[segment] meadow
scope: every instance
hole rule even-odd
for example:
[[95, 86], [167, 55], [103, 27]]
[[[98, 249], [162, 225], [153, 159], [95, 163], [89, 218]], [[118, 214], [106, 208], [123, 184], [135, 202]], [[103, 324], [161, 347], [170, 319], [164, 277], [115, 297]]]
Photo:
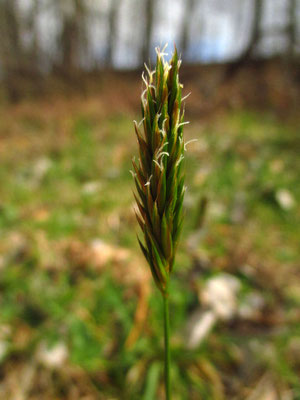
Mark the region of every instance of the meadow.
[[[163, 399], [163, 384], [162, 380], [163, 326], [160, 310], [161, 297], [154, 285], [136, 239], [138, 231], [134, 210], [131, 158], [138, 153], [132, 120], [139, 119], [138, 108], [110, 108], [103, 98], [91, 96], [84, 98], [55, 98], [2, 106], [0, 113], [0, 397], [5, 400], [96, 399]], [[172, 280], [171, 314], [173, 399], [286, 399], [300, 399], [300, 278], [299, 255], [300, 219], [300, 157], [299, 119], [282, 120], [272, 112], [230, 109], [218, 111], [205, 119], [190, 114], [190, 124], [185, 127], [185, 140], [198, 139], [188, 145], [185, 158], [186, 179], [185, 220]], [[209, 281], [232, 282], [228, 307], [220, 311], [208, 294]], [[213, 310], [216, 322], [202, 339], [191, 345], [191, 335], [206, 310]]]

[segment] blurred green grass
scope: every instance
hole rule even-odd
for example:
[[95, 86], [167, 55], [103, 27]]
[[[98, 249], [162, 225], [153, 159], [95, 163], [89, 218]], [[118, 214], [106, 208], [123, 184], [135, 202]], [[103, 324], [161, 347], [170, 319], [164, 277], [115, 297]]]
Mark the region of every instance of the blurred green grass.
[[[4, 379], [1, 390], [5, 399], [6, 380], [13, 365], [24, 365], [37, 359], [42, 344], [51, 349], [62, 343], [68, 352], [67, 364], [88, 379], [87, 387], [93, 399], [162, 399], [162, 324], [159, 293], [152, 287], [143, 325], [132, 345], [128, 347], [127, 340], [136, 323], [135, 313], [141, 294], [136, 288], [136, 278], [132, 275], [137, 262], [140, 269], [147, 268], [136, 243], [137, 226], [133, 212], [131, 158], [137, 151], [132, 125], [132, 116], [123, 114], [100, 117], [92, 113], [78, 115], [71, 113], [42, 119], [36, 111], [25, 115], [17, 115], [11, 123], [18, 134], [1, 136], [0, 199], [0, 338], [3, 350], [0, 354], [0, 373]], [[188, 145], [185, 162], [187, 191], [185, 200], [186, 218], [175, 269], [171, 302], [173, 341], [173, 375], [174, 399], [205, 399], [244, 398], [264, 374], [269, 374], [277, 390], [292, 393], [292, 399], [300, 398], [299, 291], [300, 183], [299, 137], [295, 124], [281, 122], [271, 115], [240, 111], [217, 115], [213, 120], [202, 122], [194, 121], [185, 129], [186, 139], [198, 139]], [[192, 311], [199, 307], [199, 293], [206, 280], [222, 271], [237, 276], [242, 285], [241, 297], [254, 290], [261, 294], [266, 305], [258, 321], [236, 320], [218, 323], [206, 339], [194, 350], [188, 350], [182, 338], [182, 331]], [[32, 387], [32, 398], [67, 398], [68, 386], [81, 384], [67, 379], [57, 383], [53, 375], [44, 389], [45, 397], [36, 397]], [[126, 250], [130, 256], [123, 258], [108, 257], [96, 268], [89, 247], [98, 240], [111, 247], [114, 254]], [[208, 204], [202, 227], [195, 226], [202, 196], [207, 196]], [[35, 360], [45, 369], [35, 374], [37, 385], [43, 386], [42, 376], [47, 369], [62, 369]], [[199, 236], [191, 252], [189, 241], [198, 231]]]

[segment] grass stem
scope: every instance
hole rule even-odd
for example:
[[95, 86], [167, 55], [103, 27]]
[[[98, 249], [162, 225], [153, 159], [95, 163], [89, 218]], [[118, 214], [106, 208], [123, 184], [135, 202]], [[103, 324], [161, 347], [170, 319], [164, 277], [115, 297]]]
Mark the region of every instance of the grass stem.
[[170, 400], [171, 398], [170, 387], [170, 350], [169, 339], [170, 335], [169, 318], [169, 299], [168, 294], [164, 296], [163, 297], [164, 319], [164, 336], [165, 352], [164, 367], [165, 386], [166, 400]]

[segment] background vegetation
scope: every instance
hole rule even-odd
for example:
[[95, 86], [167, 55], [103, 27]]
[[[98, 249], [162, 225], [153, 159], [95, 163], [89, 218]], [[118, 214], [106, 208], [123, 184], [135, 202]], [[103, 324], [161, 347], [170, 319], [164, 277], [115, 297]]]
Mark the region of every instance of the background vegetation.
[[[12, 39], [6, 34], [0, 37], [1, 56], [0, 159], [0, 398], [6, 400], [34, 400], [163, 399], [162, 367], [163, 329], [160, 308], [161, 297], [155, 288], [136, 239], [137, 226], [133, 209], [131, 158], [137, 151], [132, 120], [139, 119], [140, 71], [114, 71], [115, 61], [118, 47], [100, 57], [96, 68], [79, 68], [68, 52], [76, 37], [72, 20], [62, 25], [67, 45], [58, 40], [59, 68], [45, 54], [36, 65], [34, 56], [18, 43], [31, 43], [22, 30], [26, 21], [21, 2], [4, 0], [0, 3], [1, 29], [11, 29]], [[245, 46], [238, 56], [225, 63], [188, 65], [192, 60], [187, 50], [182, 72], [185, 93], [193, 92], [186, 102], [187, 119], [191, 122], [185, 129], [186, 140], [197, 139], [186, 147], [186, 172], [185, 223], [172, 281], [171, 315], [174, 399], [300, 400], [300, 299], [299, 238], [300, 234], [299, 85], [297, 1], [289, 1], [277, 12], [282, 16], [284, 46], [276, 55], [260, 50], [262, 35], [245, 36], [247, 44], [256, 39], [254, 47]], [[155, 31], [164, 32], [157, 41], [164, 40], [168, 25], [158, 25], [148, 8], [142, 8], [148, 20], [149, 33], [138, 36], [144, 49], [137, 61], [137, 67], [156, 42]], [[120, 32], [120, 15], [127, 15], [117, 2], [111, 1], [98, 8], [104, 15], [108, 15], [112, 32]], [[248, 20], [254, 31], [265, 24], [257, 22], [257, 15], [269, 16], [268, 2], [252, 1], [246, 6], [256, 18]], [[205, 2], [189, 1], [186, 12], [195, 7], [193, 27]], [[233, 2], [226, 2], [225, 12], [234, 14]], [[189, 33], [189, 49], [196, 42]], [[46, 3], [58, 8], [61, 1]], [[151, 7], [157, 2], [145, 2], [141, 5]], [[291, 31], [295, 41], [290, 52]], [[172, 17], [170, 9], [166, 8], [167, 20]], [[86, 2], [71, 2], [75, 8]], [[30, 2], [37, 7], [47, 2]], [[188, 19], [182, 19], [182, 27], [187, 26]], [[256, 12], [263, 5], [262, 15]]]

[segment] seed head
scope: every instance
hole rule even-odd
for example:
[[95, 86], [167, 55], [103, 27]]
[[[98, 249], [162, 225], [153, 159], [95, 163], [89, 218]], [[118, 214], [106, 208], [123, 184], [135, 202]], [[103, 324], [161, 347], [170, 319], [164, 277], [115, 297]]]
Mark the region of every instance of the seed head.
[[[175, 49], [170, 64], [164, 60], [164, 53], [157, 49], [157, 59], [155, 71], [150, 71], [146, 65], [147, 76], [142, 75], [145, 88], [141, 97], [142, 122], [138, 125], [135, 121], [135, 132], [137, 137], [139, 149], [139, 162], [132, 161], [134, 170], [133, 174], [137, 192], [135, 196], [137, 207], [136, 217], [144, 236], [144, 244], [138, 239], [143, 253], [149, 265], [156, 284], [163, 294], [167, 295], [168, 280], [173, 267], [175, 255], [182, 223], [182, 209], [184, 193], [184, 177], [182, 171], [184, 149], [183, 130], [184, 123], [183, 118], [185, 113], [181, 109], [181, 96], [182, 86], [179, 82], [179, 70], [181, 62]], [[140, 124], [143, 128], [143, 133], [141, 133]]]

